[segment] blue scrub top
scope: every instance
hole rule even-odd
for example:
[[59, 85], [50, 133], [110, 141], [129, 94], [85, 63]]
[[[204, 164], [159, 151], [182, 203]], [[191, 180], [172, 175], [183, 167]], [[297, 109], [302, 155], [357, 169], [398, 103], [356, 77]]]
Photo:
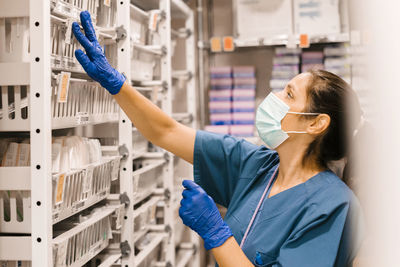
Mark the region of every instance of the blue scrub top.
[[[305, 182], [264, 200], [246, 240], [243, 247], [244, 253], [255, 266], [308, 266], [349, 266], [354, 258], [361, 243], [362, 235], [362, 220], [360, 205], [352, 192], [332, 171], [325, 171], [316, 175]], [[230, 136], [198, 131], [196, 135], [193, 164], [195, 181], [213, 198], [215, 202], [227, 208], [227, 213], [224, 219], [231, 229], [239, 245], [264, 190], [279, 162], [278, 154], [274, 151]]]

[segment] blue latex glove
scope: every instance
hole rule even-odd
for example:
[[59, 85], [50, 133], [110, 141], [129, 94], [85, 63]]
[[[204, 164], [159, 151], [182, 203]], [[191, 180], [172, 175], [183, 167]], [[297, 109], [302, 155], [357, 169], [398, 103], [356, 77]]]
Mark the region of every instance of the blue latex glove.
[[213, 199], [198, 185], [192, 181], [188, 180], [184, 180], [182, 184], [186, 189], [182, 193], [183, 198], [181, 201], [181, 206], [179, 210], [179, 214], [183, 221], [183, 223], [199, 234], [204, 239], [205, 247], [208, 250], [222, 245], [227, 239], [233, 235], [228, 225], [223, 220]]
[[94, 80], [98, 82], [112, 94], [114, 95], [118, 93], [126, 79], [123, 75], [113, 68], [111, 66], [107, 60], [101, 47], [96, 37], [95, 31], [92, 24], [90, 14], [87, 10], [80, 13], [80, 18], [82, 26], [85, 32], [85, 36], [81, 31], [78, 23], [74, 22], [72, 25], [72, 30], [76, 38], [86, 51], [86, 55], [80, 48], [75, 51], [75, 55], [77, 59], [89, 76]]

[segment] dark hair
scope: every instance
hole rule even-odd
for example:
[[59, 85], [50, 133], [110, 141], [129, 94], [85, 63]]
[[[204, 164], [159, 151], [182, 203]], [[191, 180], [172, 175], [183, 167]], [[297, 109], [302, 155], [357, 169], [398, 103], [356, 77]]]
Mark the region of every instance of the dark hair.
[[305, 112], [326, 114], [330, 116], [330, 124], [327, 129], [310, 144], [303, 159], [304, 164], [311, 158], [315, 159], [320, 166], [327, 168], [328, 162], [341, 159], [347, 155], [348, 142], [360, 122], [362, 113], [357, 96], [348, 83], [338, 76], [330, 72], [322, 70], [308, 70], [311, 77], [307, 87], [307, 102]]

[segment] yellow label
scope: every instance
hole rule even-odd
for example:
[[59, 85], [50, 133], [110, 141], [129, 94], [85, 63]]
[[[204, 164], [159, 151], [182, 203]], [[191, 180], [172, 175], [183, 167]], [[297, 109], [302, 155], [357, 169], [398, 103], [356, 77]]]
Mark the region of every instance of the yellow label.
[[213, 39], [212, 37], [210, 41], [211, 47], [211, 51], [214, 52], [220, 52], [222, 51], [221, 38], [219, 37], [213, 37]]
[[56, 203], [59, 203], [63, 201], [63, 192], [64, 186], [65, 174], [61, 174], [58, 179], [56, 193], [57, 191], [56, 198]]
[[150, 30], [155, 31], [157, 30], [157, 23], [158, 17], [158, 13], [152, 13], [151, 20], [152, 18], [152, 21], [151, 25]]
[[70, 83], [70, 79], [71, 73], [67, 72], [61, 72], [60, 75], [59, 85], [58, 92], [58, 101], [59, 103], [63, 103], [67, 102], [68, 92]]
[[110, 4], [111, 0], [104, 0], [104, 5], [110, 7], [110, 6], [111, 2]]

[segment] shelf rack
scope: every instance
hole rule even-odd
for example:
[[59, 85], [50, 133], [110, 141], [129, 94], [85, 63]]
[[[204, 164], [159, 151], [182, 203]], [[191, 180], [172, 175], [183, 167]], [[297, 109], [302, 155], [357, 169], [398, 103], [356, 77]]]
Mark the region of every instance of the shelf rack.
[[[0, 232], [8, 235], [0, 235], [0, 261], [12, 261], [22, 266], [81, 266], [89, 262], [93, 266], [145, 266], [151, 261], [157, 266], [199, 266], [198, 239], [193, 233], [188, 244], [176, 247], [174, 226], [181, 222], [176, 213], [177, 203], [175, 178], [176, 172], [174, 162], [177, 158], [163, 150], [145, 151], [147, 146], [140, 137], [127, 116], [117, 105], [111, 96], [85, 73], [74, 57], [73, 51], [80, 47], [72, 35], [70, 42], [65, 42], [66, 33], [71, 22], [78, 19], [79, 12], [88, 8], [94, 14], [109, 10], [109, 24], [92, 17], [100, 42], [106, 46], [105, 53], [111, 64], [124, 74], [143, 93], [156, 93], [160, 96], [155, 100], [166, 113], [181, 122], [196, 128], [195, 86], [193, 76], [195, 72], [193, 11], [181, 0], [123, 1], [100, 1], [96, 0], [78, 1], [51, 0], [37, 2], [33, 0], [5, 0], [0, 5], [0, 18], [29, 17], [30, 53], [21, 61], [0, 63], [0, 89], [2, 100], [0, 111], [0, 131], [10, 133], [23, 132], [30, 135], [31, 153], [31, 167], [0, 167], [0, 191], [23, 191], [23, 200], [30, 209], [24, 209], [24, 221], [0, 225]], [[51, 141], [55, 130], [72, 131], [85, 134], [98, 124], [118, 125], [117, 147], [112, 146], [102, 147], [102, 151], [113, 155], [104, 158], [102, 162], [60, 174], [52, 174]], [[134, 15], [144, 22], [158, 9], [159, 20], [154, 42], [140, 43], [132, 42], [131, 20]], [[159, 63], [151, 78], [134, 80], [131, 76], [133, 65], [141, 63], [131, 57], [133, 52], [153, 58]], [[183, 39], [185, 44], [186, 69], [172, 70], [172, 38]], [[184, 80], [188, 111], [173, 113], [174, 80]], [[66, 102], [59, 102], [58, 81], [63, 72], [71, 72], [70, 85]], [[57, 203], [54, 195], [61, 183], [65, 192], [63, 204]], [[170, 20], [175, 18], [185, 19], [185, 27], [178, 29], [172, 29]], [[91, 181], [92, 192], [81, 190], [85, 181]], [[111, 193], [111, 183], [119, 183], [118, 193]], [[161, 223], [156, 224], [156, 210], [161, 208]], [[78, 220], [88, 212], [96, 212], [85, 221]], [[141, 243], [140, 253], [135, 254], [135, 249]], [[146, 244], [141, 242], [145, 237], [151, 241]], [[13, 87], [13, 96], [9, 95], [9, 87]], [[10, 97], [15, 100], [12, 104], [6, 101]], [[154, 254], [158, 249], [161, 253], [159, 258]], [[10, 216], [14, 219], [18, 216], [13, 212]], [[12, 197], [11, 206], [16, 204]], [[137, 169], [132, 169], [137, 162]], [[121, 152], [115, 154], [119, 147]], [[101, 6], [97, 9], [96, 2]], [[186, 176], [191, 179], [191, 173]]]
[[[5, 261], [16, 266], [82, 266], [108, 246], [111, 231], [111, 219], [120, 209], [120, 205], [106, 205], [111, 185], [118, 177], [121, 157], [117, 155], [103, 158], [100, 162], [57, 174], [52, 173], [52, 137], [55, 129], [78, 133], [76, 127], [117, 122], [119, 114], [119, 108], [108, 93], [85, 74], [72, 54], [79, 46], [72, 36], [70, 41], [66, 41], [69, 24], [78, 18], [79, 12], [87, 9], [91, 10], [95, 24], [97, 11], [96, 0], [78, 1], [60, 1], [4, 0], [0, 5], [0, 19], [11, 23], [11, 32], [18, 30], [17, 39], [13, 40], [13, 49], [9, 51], [2, 50], [0, 83], [1, 91], [0, 130], [4, 136], [8, 135], [12, 136], [21, 132], [30, 139], [30, 167], [0, 167], [0, 191], [7, 192], [10, 212], [8, 218], [3, 218], [5, 206], [2, 196], [0, 200], [0, 262]], [[99, 33], [100, 42], [105, 45], [107, 56], [113, 64], [112, 46], [116, 44], [116, 28], [103, 25], [96, 28]], [[57, 90], [57, 75], [61, 72], [71, 72], [70, 87], [66, 92], [67, 101], [59, 101], [60, 94]], [[16, 191], [21, 195], [23, 212], [19, 214], [17, 208]], [[25, 23], [16, 26], [15, 21]], [[87, 218], [84, 222], [78, 218]]]

